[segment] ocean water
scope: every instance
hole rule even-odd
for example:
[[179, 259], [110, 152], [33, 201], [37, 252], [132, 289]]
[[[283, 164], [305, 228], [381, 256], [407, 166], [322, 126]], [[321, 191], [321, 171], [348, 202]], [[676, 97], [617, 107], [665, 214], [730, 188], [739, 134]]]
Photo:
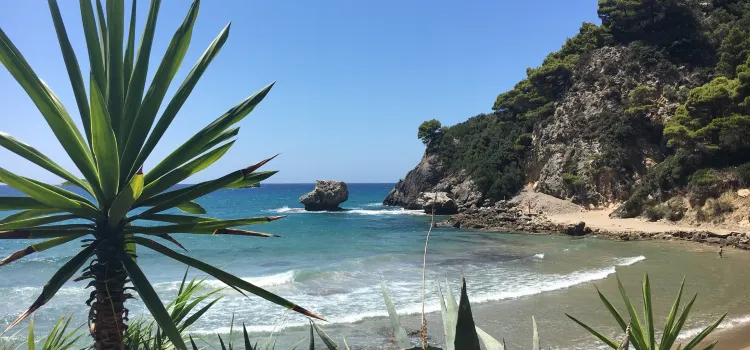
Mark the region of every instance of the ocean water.
[[[461, 275], [466, 278], [477, 325], [516, 348], [531, 346], [531, 315], [537, 318], [544, 347], [567, 349], [597, 349], [594, 340], [564, 316], [567, 312], [614, 335], [616, 326], [600, 305], [593, 283], [621, 307], [614, 277], [617, 272], [626, 284], [629, 293], [637, 300], [642, 275], [648, 271], [652, 280], [655, 309], [665, 316], [683, 276], [687, 276], [686, 293], [701, 293], [686, 330], [693, 334], [711, 318], [730, 311], [725, 328], [750, 323], [750, 302], [746, 297], [750, 284], [750, 257], [742, 252], [729, 251], [726, 259], [718, 259], [714, 248], [685, 244], [653, 242], [615, 242], [594, 239], [479, 232], [436, 227], [430, 236], [425, 303], [432, 343], [441, 344], [443, 340], [436, 281], [447, 281], [456, 295], [459, 291]], [[366, 349], [393, 348], [379, 282], [384, 281], [409, 333], [419, 328], [423, 249], [431, 218], [423, 213], [380, 205], [393, 184], [349, 184], [350, 199], [342, 205], [346, 211], [305, 213], [297, 198], [313, 188], [312, 184], [265, 185], [255, 189], [223, 190], [197, 200], [216, 218], [286, 215], [285, 219], [251, 227], [255, 230], [279, 234], [283, 238], [260, 238], [194, 235], [174, 235], [186, 246], [190, 255], [220, 267], [322, 315], [329, 321], [321, 325], [335, 338]], [[229, 288], [218, 293], [223, 299], [189, 331], [211, 342], [214, 334], [228, 334], [233, 314], [237, 325], [245, 324], [256, 340], [274, 342], [282, 350], [307, 337], [307, 319], [257, 297], [246, 298]], [[30, 305], [41, 290], [41, 286], [79, 245], [69, 244], [0, 268], [0, 328], [6, 326]], [[41, 335], [63, 314], [75, 313], [76, 322], [83, 323], [88, 310], [84, 303], [89, 293], [82, 283], [69, 283], [35, 315], [35, 329]], [[141, 247], [138, 261], [164, 301], [176, 294], [185, 266]], [[24, 241], [0, 241], [0, 255], [4, 256], [29, 244]], [[129, 304], [132, 318], [144, 314], [143, 306], [136, 301]], [[225, 285], [208, 277], [203, 294]], [[0, 186], [0, 195], [12, 195], [16, 192]], [[207, 277], [192, 269], [189, 276]]]

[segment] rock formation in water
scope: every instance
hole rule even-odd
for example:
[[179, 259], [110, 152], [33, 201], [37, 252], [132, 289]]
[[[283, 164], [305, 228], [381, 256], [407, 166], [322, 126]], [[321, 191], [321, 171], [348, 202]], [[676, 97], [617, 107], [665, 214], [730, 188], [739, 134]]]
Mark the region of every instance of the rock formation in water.
[[417, 202], [424, 212], [428, 214], [443, 215], [450, 215], [458, 213], [458, 207], [454, 199], [450, 198], [447, 192], [422, 192]]
[[348, 200], [349, 193], [348, 191], [348, 187], [343, 181], [325, 180], [317, 180], [314, 190], [300, 197], [299, 202], [304, 205], [306, 211], [336, 211], [343, 210], [340, 206], [340, 204]]

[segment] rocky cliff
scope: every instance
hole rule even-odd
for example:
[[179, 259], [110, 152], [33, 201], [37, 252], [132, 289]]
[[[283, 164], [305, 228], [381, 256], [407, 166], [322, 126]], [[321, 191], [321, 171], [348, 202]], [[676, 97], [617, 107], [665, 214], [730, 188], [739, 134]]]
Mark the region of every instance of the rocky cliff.
[[420, 125], [418, 136], [428, 148], [417, 167], [398, 183], [383, 203], [420, 210], [419, 198], [425, 193], [444, 192], [457, 203], [459, 211], [480, 207], [489, 207], [516, 194], [527, 184], [536, 191], [587, 206], [602, 207], [627, 201], [628, 207], [620, 211], [632, 216], [689, 191], [701, 193], [722, 179], [721, 174], [729, 174], [738, 179], [737, 186], [750, 186], [750, 142], [745, 141], [750, 128], [750, 34], [744, 23], [750, 23], [750, 2], [729, 0], [698, 2], [674, 0], [655, 1], [647, 0], [602, 0], [597, 10], [602, 24], [584, 23], [577, 35], [568, 39], [559, 51], [549, 54], [540, 67], [527, 69], [527, 78], [497, 97], [491, 113], [478, 115], [456, 125], [444, 127], [435, 119]]
[[408, 173], [405, 178], [399, 181], [386, 197], [383, 204], [393, 206], [400, 206], [412, 210], [423, 210], [425, 202], [421, 198], [426, 194], [428, 198], [431, 193], [445, 193], [456, 202], [458, 211], [462, 211], [473, 206], [475, 207], [481, 204], [482, 194], [465, 171], [453, 173], [447, 171], [439, 155], [426, 153], [416, 167]]
[[[698, 75], [684, 66], [678, 66], [664, 59], [654, 62], [649, 66], [641, 66], [630, 48], [623, 46], [598, 48], [574, 71], [572, 84], [560, 101], [556, 102], [554, 116], [534, 128], [531, 156], [526, 171], [528, 181], [534, 183], [537, 191], [560, 198], [569, 198], [580, 204], [604, 205], [625, 200], [630, 196], [633, 186], [646, 172], [649, 167], [663, 160], [667, 151], [661, 135], [664, 123], [672, 117], [676, 108], [683, 102], [688, 90], [703, 82]], [[638, 88], [648, 92], [650, 101], [646, 109], [638, 111], [627, 111], [635, 102], [631, 92]]]

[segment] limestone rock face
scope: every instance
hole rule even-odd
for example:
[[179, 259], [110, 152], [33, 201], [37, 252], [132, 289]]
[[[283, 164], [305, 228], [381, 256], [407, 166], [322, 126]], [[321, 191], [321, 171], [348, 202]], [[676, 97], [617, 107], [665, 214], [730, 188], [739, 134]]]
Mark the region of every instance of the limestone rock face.
[[[413, 210], [425, 210], [424, 205], [428, 200], [420, 200], [423, 193], [432, 194], [439, 192], [445, 193], [448, 199], [452, 199], [458, 211], [462, 211], [473, 206], [477, 207], [482, 204], [483, 196], [469, 175], [463, 171], [455, 173], [447, 173], [442, 162], [436, 154], [425, 154], [418, 165], [407, 174], [405, 178], [399, 181], [384, 200], [383, 205], [398, 206]], [[431, 206], [428, 211], [431, 213]]]
[[393, 206], [399, 206], [407, 209], [414, 210], [422, 209], [421, 205], [417, 203], [421, 193], [431, 189], [440, 181], [444, 174], [444, 170], [442, 164], [437, 155], [431, 155], [425, 154], [417, 166], [412, 170], [408, 172], [405, 178], [399, 181], [386, 197], [383, 204]]
[[458, 213], [458, 207], [454, 199], [450, 198], [447, 192], [422, 192], [417, 202], [427, 214], [432, 214], [434, 209], [434, 215], [450, 215]]
[[325, 180], [317, 180], [314, 190], [300, 197], [299, 202], [304, 205], [306, 211], [337, 211], [342, 209], [339, 205], [347, 200], [349, 195], [348, 187], [343, 181]]
[[[645, 174], [648, 168], [665, 157], [660, 126], [671, 117], [682, 100], [681, 95], [692, 87], [700, 84], [702, 80], [697, 74], [684, 67], [675, 65], [667, 61], [659, 62], [659, 69], [646, 69], [633, 65], [631, 48], [619, 46], [596, 49], [574, 72], [573, 83], [562, 99], [556, 103], [554, 115], [534, 129], [531, 160], [526, 171], [528, 182], [537, 182], [537, 191], [560, 198], [571, 199], [578, 204], [591, 204], [602, 207], [628, 199], [636, 182]], [[627, 114], [628, 94], [636, 87], [641, 85], [651, 87], [657, 91], [655, 106], [633, 134], [612, 134]]]

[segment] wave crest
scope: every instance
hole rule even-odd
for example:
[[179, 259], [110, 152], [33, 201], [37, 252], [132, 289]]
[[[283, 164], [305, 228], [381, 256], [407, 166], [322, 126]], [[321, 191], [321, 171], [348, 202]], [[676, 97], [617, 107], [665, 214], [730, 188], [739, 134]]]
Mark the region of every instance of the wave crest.
[[618, 263], [615, 265], [620, 266], [629, 266], [641, 261], [646, 260], [646, 257], [641, 255], [642, 256], [624, 258], [618, 259]]
[[290, 214], [332, 214], [343, 215], [347, 214], [366, 215], [427, 215], [423, 211], [417, 210], [407, 210], [403, 208], [389, 209], [373, 209], [351, 208], [340, 211], [307, 211], [303, 208], [293, 208], [284, 205], [284, 207], [268, 210], [275, 213]]

